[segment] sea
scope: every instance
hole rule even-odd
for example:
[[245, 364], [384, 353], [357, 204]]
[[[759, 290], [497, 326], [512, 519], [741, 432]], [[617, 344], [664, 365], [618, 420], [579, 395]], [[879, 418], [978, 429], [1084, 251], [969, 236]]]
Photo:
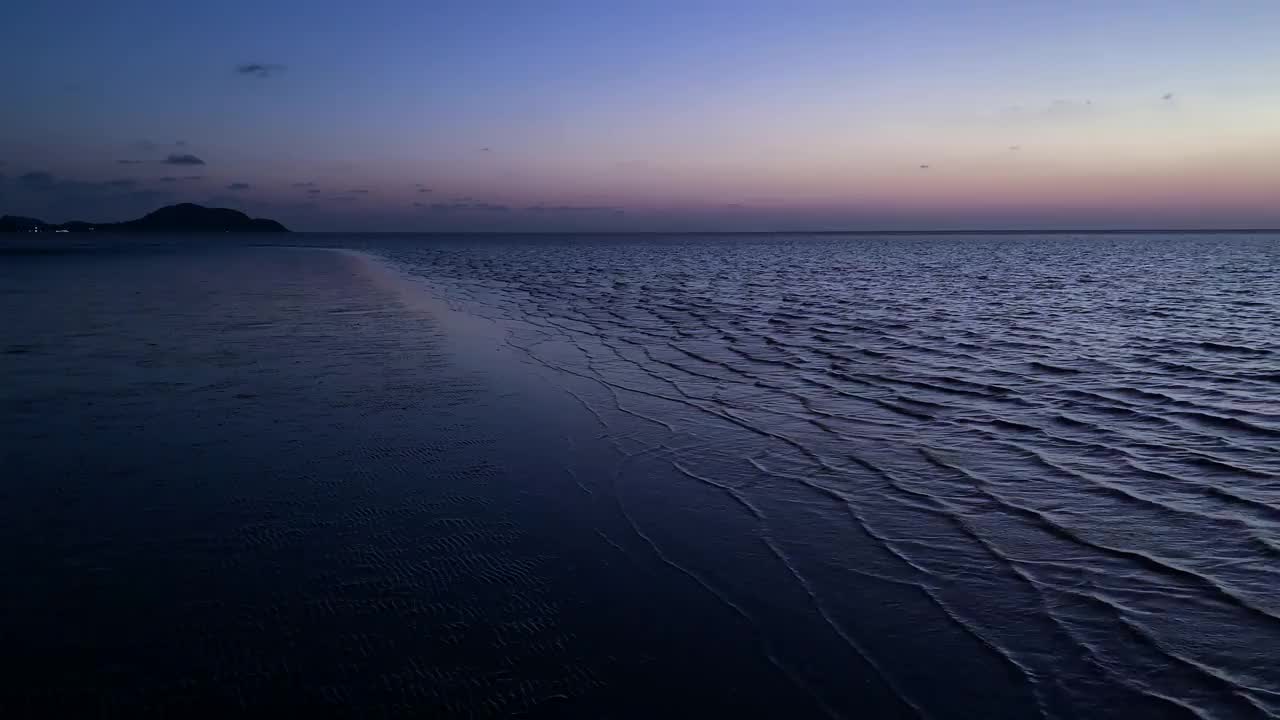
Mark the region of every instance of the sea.
[[1263, 233], [975, 234], [528, 235], [13, 236], [0, 242], [0, 616], [0, 717], [185, 717], [233, 715], [506, 718], [1263, 718], [1280, 716], [1280, 235]]

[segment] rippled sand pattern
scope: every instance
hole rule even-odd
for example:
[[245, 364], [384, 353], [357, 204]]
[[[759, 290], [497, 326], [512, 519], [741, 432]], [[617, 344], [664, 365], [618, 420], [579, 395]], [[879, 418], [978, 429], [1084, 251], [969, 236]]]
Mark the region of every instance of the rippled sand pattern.
[[428, 283], [457, 307], [503, 324], [509, 342], [581, 404], [623, 458], [611, 473], [582, 480], [583, 493], [620, 507], [639, 543], [752, 624], [762, 652], [832, 715], [857, 715], [861, 697], [886, 697], [881, 712], [941, 717], [1263, 717], [1280, 715], [1280, 264], [1280, 239], [1269, 236], [1059, 236], [1040, 238], [646, 238], [373, 243], [373, 249]]
[[476, 238], [297, 236], [293, 242], [364, 250], [365, 255], [296, 248], [208, 247], [173, 238], [164, 247], [109, 246], [0, 255], [0, 560], [8, 572], [0, 612], [8, 669], [0, 685], [0, 717], [187, 716], [264, 712], [379, 717], [605, 717], [1244, 718], [1280, 716], [1280, 237], [1269, 236]]

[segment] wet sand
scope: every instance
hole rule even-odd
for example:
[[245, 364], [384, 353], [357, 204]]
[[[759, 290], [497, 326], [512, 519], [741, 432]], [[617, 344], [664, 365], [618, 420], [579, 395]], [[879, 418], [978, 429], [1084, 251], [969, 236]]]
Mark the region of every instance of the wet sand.
[[680, 709], [749, 714], [754, 706], [812, 708], [812, 701], [761, 655], [743, 622], [678, 572], [602, 540], [599, 528], [617, 532], [623, 519], [589, 505], [573, 473], [592, 475], [616, 461], [609, 447], [589, 447], [591, 415], [519, 374], [495, 374], [510, 359], [484, 353], [484, 335], [446, 336], [409, 291], [362, 259], [323, 249], [230, 249], [4, 259], [1, 424], [4, 439], [0, 553], [10, 574], [0, 622], [13, 665], [0, 692], [0, 706], [8, 717], [101, 712], [116, 716], [195, 714], [270, 708], [353, 709], [368, 715], [637, 717]]
[[21, 581], [2, 597], [0, 630], [23, 663], [0, 691], [0, 708], [18, 716], [102, 710], [121, 715], [297, 707], [385, 716], [544, 717], [1265, 717], [1276, 714], [1280, 685], [1269, 651], [1280, 639], [1273, 587], [1277, 530], [1273, 324], [1280, 257], [1266, 238], [753, 238], [474, 239], [318, 236], [294, 240], [336, 248], [136, 247], [1, 256], [0, 403], [0, 557]]

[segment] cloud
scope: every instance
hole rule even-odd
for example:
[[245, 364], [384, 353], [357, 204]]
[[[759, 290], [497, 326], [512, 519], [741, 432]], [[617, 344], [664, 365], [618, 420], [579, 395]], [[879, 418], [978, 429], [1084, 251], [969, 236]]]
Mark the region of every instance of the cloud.
[[348, 190], [349, 193], [354, 194], [369, 194], [370, 191], [368, 189], [360, 188]]
[[485, 153], [491, 152], [491, 148], [489, 147], [483, 147], [478, 151], [483, 152], [487, 152]]
[[17, 177], [18, 184], [28, 187], [46, 187], [52, 185], [55, 180], [54, 176], [50, 173], [38, 171], [31, 171], [23, 174]]
[[562, 205], [558, 206], [540, 205], [525, 208], [524, 210], [539, 213], [618, 213], [623, 212], [621, 208], [609, 206], [574, 206]]
[[8, 187], [13, 190], [11, 202], [17, 214], [27, 215], [54, 222], [76, 219], [94, 221], [118, 220], [138, 216], [172, 200], [172, 194], [156, 189], [138, 189], [139, 181], [127, 178], [104, 181], [89, 181], [59, 178], [47, 172], [32, 171], [11, 180]]
[[204, 176], [183, 176], [181, 179], [185, 181], [195, 181], [202, 180]]
[[135, 165], [142, 164], [145, 162], [141, 160], [124, 159], [120, 159], [115, 162], [122, 165]]
[[422, 208], [426, 208], [430, 206], [427, 203], [416, 201], [411, 204], [415, 207]]
[[158, 182], [171, 183], [182, 181], [188, 181], [201, 180], [204, 176], [187, 176], [179, 177], [169, 176], [159, 177]]
[[1019, 151], [1023, 148], [1022, 147], [1021, 145], [1012, 145], [1008, 147], [1009, 152], [1010, 151]]
[[158, 182], [169, 183], [173, 183], [178, 181], [178, 177], [169, 176], [166, 176], [158, 178]]
[[307, 190], [307, 194], [314, 195], [320, 194], [322, 192], [320, 189], [316, 188], [312, 188]]
[[196, 156], [191, 154], [178, 154], [169, 154], [163, 162], [164, 164], [175, 165], [188, 165], [193, 166], [206, 164], [203, 160]]
[[251, 185], [247, 183], [241, 182], [234, 182], [226, 186], [226, 190], [236, 191], [240, 191], [247, 190], [251, 189]]
[[153, 152], [157, 150], [171, 145], [177, 147], [183, 147], [187, 145], [186, 141], [180, 140], [175, 141], [172, 143], [165, 142], [159, 143], [146, 139], [140, 139], [127, 144], [128, 149], [143, 152]]
[[507, 212], [511, 210], [510, 206], [480, 202], [456, 202], [454, 203], [436, 203], [431, 205], [430, 210], [438, 212], [473, 211], [500, 212]]
[[1045, 105], [1033, 106], [1015, 105], [1007, 107], [997, 113], [997, 119], [1005, 122], [1028, 123], [1040, 123], [1045, 122], [1064, 123], [1080, 121], [1097, 116], [1098, 109], [1091, 100], [1056, 99]]
[[1174, 99], [1174, 92], [1167, 92], [1163, 94], [1161, 99], [1165, 101], [1170, 101]]
[[433, 188], [427, 188], [419, 187], [417, 190], [418, 193], [429, 193], [433, 192]]
[[930, 165], [928, 164], [919, 164], [919, 169], [925, 170], [930, 169]]
[[308, 181], [309, 182], [296, 182], [292, 183], [292, 187], [307, 188], [316, 187], [317, 183]]
[[236, 66], [235, 70], [237, 74], [253, 76], [259, 78], [267, 78], [285, 69], [283, 65], [260, 63], [246, 63]]
[[1070, 117], [1077, 116], [1087, 111], [1088, 108], [1092, 106], [1092, 100], [1086, 100], [1082, 103], [1078, 101], [1070, 100], [1063, 100], [1059, 99], [1052, 102], [1044, 112], [1046, 115], [1058, 117]]

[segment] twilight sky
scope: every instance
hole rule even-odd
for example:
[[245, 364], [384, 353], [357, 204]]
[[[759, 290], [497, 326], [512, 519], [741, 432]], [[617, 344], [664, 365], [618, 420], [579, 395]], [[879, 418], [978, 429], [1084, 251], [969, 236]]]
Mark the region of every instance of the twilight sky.
[[57, 220], [122, 220], [177, 200], [235, 207], [306, 230], [722, 230], [922, 228], [1280, 226], [1280, 3], [1275, 0], [908, 0], [813, 2], [622, 2], [351, 0], [176, 2], [172, 0], [43, 0], [8, 7], [0, 53], [0, 212]]

